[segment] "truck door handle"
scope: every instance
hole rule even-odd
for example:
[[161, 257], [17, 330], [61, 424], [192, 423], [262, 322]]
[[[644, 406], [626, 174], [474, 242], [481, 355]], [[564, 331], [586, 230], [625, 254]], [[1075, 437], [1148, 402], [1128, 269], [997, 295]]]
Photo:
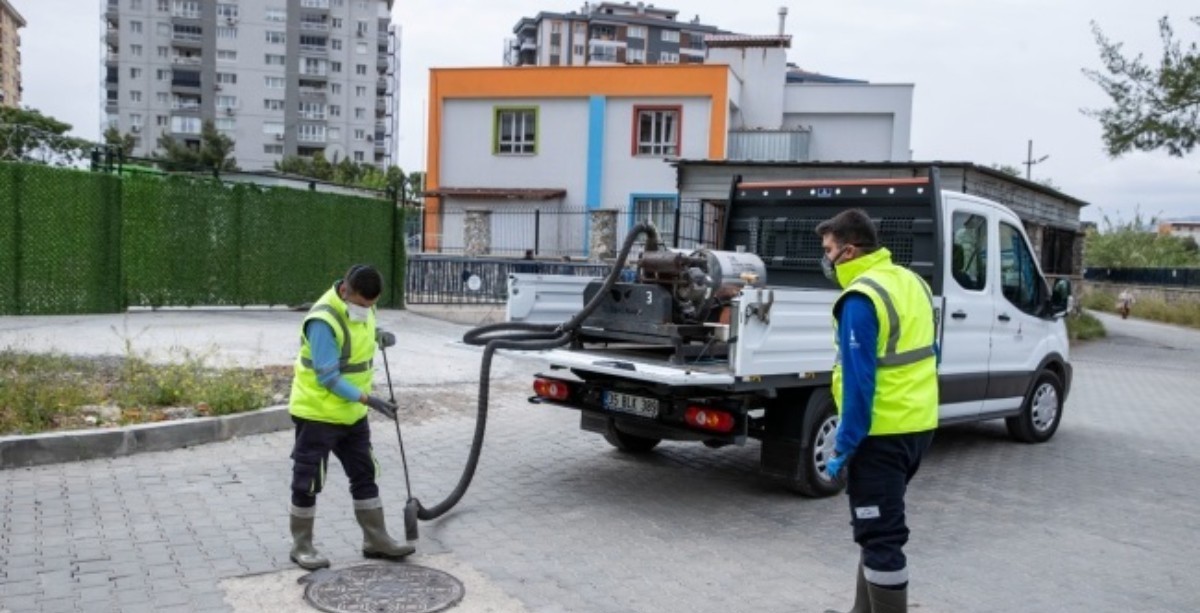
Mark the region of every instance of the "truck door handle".
[[1008, 322], [1012, 319], [1011, 318], [1008, 314], [1000, 314], [998, 317], [999, 320], [1003, 322]]
[[967, 317], [967, 313], [963, 311], [959, 310], [952, 313], [951, 317], [954, 319], [959, 320], [965, 319]]

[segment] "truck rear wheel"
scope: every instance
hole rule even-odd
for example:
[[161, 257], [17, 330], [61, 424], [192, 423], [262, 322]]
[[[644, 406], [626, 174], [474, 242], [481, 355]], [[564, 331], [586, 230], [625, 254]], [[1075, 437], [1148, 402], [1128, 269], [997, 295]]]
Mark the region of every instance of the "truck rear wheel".
[[806, 389], [803, 394], [787, 394], [773, 400], [768, 409], [766, 434], [764, 438], [761, 463], [763, 473], [782, 482], [787, 489], [807, 497], [827, 497], [837, 494], [844, 486], [843, 482], [827, 477], [825, 470], [834, 448], [838, 419], [833, 399], [828, 389], [818, 389], [810, 392]]
[[610, 424], [609, 428], [603, 435], [606, 441], [614, 447], [621, 451], [629, 453], [646, 453], [650, 451], [660, 443], [662, 439], [645, 437], [634, 435], [620, 431], [616, 426]]

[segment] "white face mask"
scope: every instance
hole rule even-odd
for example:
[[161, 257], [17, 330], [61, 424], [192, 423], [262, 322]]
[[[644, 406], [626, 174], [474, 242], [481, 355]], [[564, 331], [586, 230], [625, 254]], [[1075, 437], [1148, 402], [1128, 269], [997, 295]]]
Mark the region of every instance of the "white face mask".
[[353, 303], [347, 302], [348, 315], [351, 322], [367, 322], [370, 312], [370, 308], [359, 305]]

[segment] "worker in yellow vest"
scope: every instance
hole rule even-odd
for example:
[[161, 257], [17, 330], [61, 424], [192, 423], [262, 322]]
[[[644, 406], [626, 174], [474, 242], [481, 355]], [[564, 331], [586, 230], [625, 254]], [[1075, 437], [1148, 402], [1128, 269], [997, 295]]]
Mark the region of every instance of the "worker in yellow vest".
[[368, 406], [396, 420], [396, 405], [371, 393], [374, 374], [373, 358], [382, 334], [377, 334], [374, 306], [383, 290], [382, 275], [370, 265], [355, 265], [312, 306], [302, 324], [300, 352], [295, 362], [289, 409], [295, 428], [290, 526], [293, 541], [290, 559], [307, 571], [329, 566], [329, 560], [318, 553], [312, 544], [316, 499], [323, 487], [330, 451], [338, 458], [349, 480], [356, 518], [364, 535], [362, 554], [368, 558], [400, 559], [414, 552], [413, 546], [398, 543], [388, 535], [376, 479], [380, 468], [372, 449], [367, 414]]
[[880, 245], [875, 226], [864, 211], [851, 208], [817, 226], [824, 252], [822, 268], [844, 290], [833, 306], [837, 360], [833, 370], [832, 392], [840, 415], [834, 455], [826, 460], [826, 473], [833, 479], [846, 479], [854, 538], [861, 548], [855, 601], [850, 613], [897, 613], [907, 611], [908, 570], [903, 549], [910, 534], [905, 522], [905, 496], [907, 485], [918, 469], [938, 421], [937, 349], [931, 288], [917, 274], [892, 262], [891, 253]]

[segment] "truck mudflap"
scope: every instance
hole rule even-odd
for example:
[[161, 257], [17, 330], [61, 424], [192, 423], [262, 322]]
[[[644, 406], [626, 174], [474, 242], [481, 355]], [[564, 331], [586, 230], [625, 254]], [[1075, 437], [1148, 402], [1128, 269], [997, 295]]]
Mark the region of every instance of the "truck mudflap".
[[540, 356], [553, 367], [575, 369], [618, 377], [674, 386], [732, 386], [737, 382], [735, 377], [727, 372], [716, 372], [687, 366], [658, 363], [624, 357], [609, 356], [586, 351], [563, 349], [557, 349], [544, 352]]

